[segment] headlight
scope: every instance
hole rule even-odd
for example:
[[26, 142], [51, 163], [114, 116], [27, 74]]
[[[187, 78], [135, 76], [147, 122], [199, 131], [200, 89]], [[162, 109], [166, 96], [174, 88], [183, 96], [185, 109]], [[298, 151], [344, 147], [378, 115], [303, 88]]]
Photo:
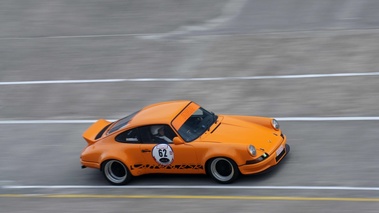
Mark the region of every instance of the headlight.
[[254, 146], [253, 145], [249, 145], [248, 149], [250, 154], [253, 156], [257, 155], [256, 154], [256, 150]]
[[280, 126], [277, 120], [276, 119], [272, 119], [272, 123], [271, 121], [272, 126], [275, 130], [279, 130]]

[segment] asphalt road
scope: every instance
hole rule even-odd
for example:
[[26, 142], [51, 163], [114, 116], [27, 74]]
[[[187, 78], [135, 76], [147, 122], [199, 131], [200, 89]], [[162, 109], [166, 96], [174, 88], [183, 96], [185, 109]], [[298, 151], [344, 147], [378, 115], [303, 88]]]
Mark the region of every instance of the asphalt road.
[[[378, 1], [372, 0], [315, 0], [194, 0], [188, 1], [166, 0], [111, 1], [85, 0], [68, 1], [58, 0], [6, 0], [0, 2], [0, 144], [0, 212], [195, 212], [278, 212], [289, 213], [300, 212], [377, 212], [379, 208], [379, 187], [377, 179], [379, 175], [377, 133], [379, 110], [379, 75], [379, 33]], [[91, 124], [82, 122], [101, 118], [116, 119], [151, 103], [175, 99], [192, 99], [215, 113], [257, 115], [282, 118], [281, 125], [291, 147], [291, 152], [281, 164], [268, 174], [242, 177], [235, 183], [227, 186], [214, 183], [207, 176], [150, 175], [136, 178], [126, 187], [110, 187], [98, 171], [80, 168], [79, 156], [86, 143], [80, 135]], [[289, 117], [309, 119], [315, 117], [337, 117], [343, 119], [332, 121], [290, 121]], [[123, 79], [122, 81], [74, 83], [70, 80], [102, 80]], [[62, 122], [79, 119], [80, 123]], [[51, 125], [48, 120], [59, 120]]]

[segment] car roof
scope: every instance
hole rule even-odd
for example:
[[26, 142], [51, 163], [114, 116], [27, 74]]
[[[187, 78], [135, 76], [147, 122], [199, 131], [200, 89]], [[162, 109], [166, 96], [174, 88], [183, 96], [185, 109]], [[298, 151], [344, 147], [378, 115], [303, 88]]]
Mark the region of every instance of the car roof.
[[137, 126], [153, 124], [170, 124], [175, 117], [189, 104], [193, 101], [187, 100], [175, 100], [177, 101], [173, 101], [161, 102], [149, 105], [141, 109], [133, 118], [130, 122], [129, 124], [132, 126]]

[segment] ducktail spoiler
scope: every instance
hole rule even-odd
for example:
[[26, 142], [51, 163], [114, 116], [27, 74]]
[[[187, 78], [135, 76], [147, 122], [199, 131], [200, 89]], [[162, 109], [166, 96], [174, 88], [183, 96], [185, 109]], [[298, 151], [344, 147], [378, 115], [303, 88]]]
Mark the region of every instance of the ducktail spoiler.
[[103, 119], [100, 119], [93, 124], [83, 133], [83, 137], [89, 145], [90, 145], [96, 142], [96, 140], [100, 138], [107, 128], [107, 127], [112, 123], [108, 121]]

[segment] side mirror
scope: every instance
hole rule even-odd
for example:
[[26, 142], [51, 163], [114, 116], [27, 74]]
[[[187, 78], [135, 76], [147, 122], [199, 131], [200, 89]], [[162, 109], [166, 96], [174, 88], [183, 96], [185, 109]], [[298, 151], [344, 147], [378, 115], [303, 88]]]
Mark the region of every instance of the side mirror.
[[176, 145], [184, 144], [185, 143], [182, 139], [178, 137], [174, 137], [173, 139], [173, 143]]

